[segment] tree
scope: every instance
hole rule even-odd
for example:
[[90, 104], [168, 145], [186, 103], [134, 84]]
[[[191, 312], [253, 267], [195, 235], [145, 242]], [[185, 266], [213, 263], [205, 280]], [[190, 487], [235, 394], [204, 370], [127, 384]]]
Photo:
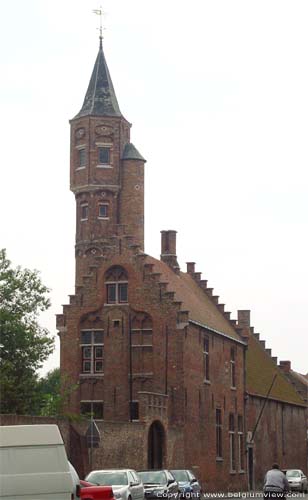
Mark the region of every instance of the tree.
[[0, 409], [1, 413], [33, 414], [36, 407], [38, 398], [37, 385], [38, 380], [37, 371], [52, 352], [54, 347], [54, 340], [46, 329], [42, 328], [38, 322], [38, 316], [40, 312], [46, 310], [51, 305], [48, 297], [49, 289], [42, 284], [38, 271], [26, 269], [19, 267], [13, 268], [11, 262], [7, 259], [5, 250], [0, 250], [0, 399]]
[[44, 416], [65, 416], [68, 418], [75, 418], [77, 417], [64, 411], [73, 392], [77, 390], [79, 384], [73, 384], [64, 376], [61, 377], [60, 368], [55, 368], [47, 373], [46, 375], [38, 380], [37, 387], [37, 392], [38, 396], [37, 401], [37, 414]]

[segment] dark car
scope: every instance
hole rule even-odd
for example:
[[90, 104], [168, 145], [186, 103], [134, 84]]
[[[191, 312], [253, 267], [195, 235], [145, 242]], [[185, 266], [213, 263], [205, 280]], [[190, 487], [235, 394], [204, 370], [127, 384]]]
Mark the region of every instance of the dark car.
[[111, 486], [103, 486], [91, 483], [86, 481], [80, 480], [80, 498], [83, 500], [115, 500], [112, 488]]
[[179, 487], [177, 482], [172, 474], [169, 470], [163, 469], [165, 470], [158, 470], [138, 471], [138, 475], [143, 483], [144, 487], [145, 499], [168, 499], [172, 500], [173, 499], [177, 500], [179, 496]]
[[175, 478], [178, 483], [181, 497], [190, 498], [199, 498], [201, 494], [201, 486], [197, 479], [194, 475], [190, 470], [176, 469], [178, 470], [171, 470], [171, 472]]

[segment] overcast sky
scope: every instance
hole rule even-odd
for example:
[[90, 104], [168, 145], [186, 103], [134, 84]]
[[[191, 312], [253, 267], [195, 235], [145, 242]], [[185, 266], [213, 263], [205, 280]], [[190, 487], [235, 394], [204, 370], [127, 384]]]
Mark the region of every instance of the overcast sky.
[[[104, 49], [122, 113], [133, 124], [132, 141], [146, 159], [146, 252], [158, 258], [160, 251], [160, 229], [178, 230], [178, 257], [183, 270], [187, 261], [196, 261], [196, 267], [235, 319], [237, 309], [251, 309], [252, 324], [279, 359], [290, 359], [295, 370], [307, 373], [308, 249], [307, 215], [308, 65], [308, 4], [307, 0], [104, 0]], [[52, 306], [40, 321], [55, 335], [55, 317], [74, 289], [75, 201], [69, 187], [69, 121], [81, 107], [98, 49], [98, 18], [91, 12], [101, 4], [91, 0], [2, 0], [0, 24], [1, 76], [0, 80], [1, 186], [0, 208], [1, 218], [0, 247], [6, 247], [12, 263], [41, 270], [43, 282], [51, 288]], [[43, 370], [59, 366], [58, 348]]]

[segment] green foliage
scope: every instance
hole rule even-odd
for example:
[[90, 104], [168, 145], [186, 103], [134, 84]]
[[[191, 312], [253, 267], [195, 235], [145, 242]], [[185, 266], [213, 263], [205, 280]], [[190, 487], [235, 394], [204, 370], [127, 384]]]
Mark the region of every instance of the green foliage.
[[52, 352], [54, 347], [54, 340], [50, 336], [47, 330], [41, 327], [38, 322], [38, 316], [40, 312], [45, 310], [51, 305], [47, 295], [49, 291], [42, 283], [38, 271], [33, 271], [19, 267], [13, 268], [11, 262], [7, 259], [5, 250], [0, 250], [0, 399], [0, 409], [1, 413], [34, 414], [37, 407], [39, 395], [37, 389], [38, 378], [37, 371]]
[[43, 416], [60, 416], [65, 414], [65, 406], [69, 399], [71, 394], [77, 387], [72, 385], [67, 381], [63, 377], [61, 381], [60, 370], [61, 369], [57, 368], [47, 373], [45, 377], [41, 378], [38, 382], [38, 393], [40, 396], [40, 403], [39, 414]]

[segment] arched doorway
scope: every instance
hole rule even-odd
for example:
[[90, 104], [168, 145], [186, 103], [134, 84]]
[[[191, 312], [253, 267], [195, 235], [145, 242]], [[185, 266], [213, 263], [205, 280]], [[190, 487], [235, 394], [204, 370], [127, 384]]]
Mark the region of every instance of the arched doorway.
[[154, 421], [151, 425], [149, 429], [148, 438], [148, 469], [159, 469], [163, 468], [164, 455], [165, 449], [165, 431], [163, 425], [158, 421]]

